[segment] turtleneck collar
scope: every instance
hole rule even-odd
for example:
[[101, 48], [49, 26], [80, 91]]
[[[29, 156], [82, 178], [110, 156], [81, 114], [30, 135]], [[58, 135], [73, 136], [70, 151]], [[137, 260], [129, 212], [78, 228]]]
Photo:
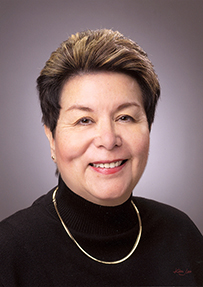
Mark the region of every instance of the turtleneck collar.
[[56, 195], [57, 205], [61, 216], [64, 222], [70, 229], [81, 233], [104, 236], [109, 235], [118, 235], [123, 233], [129, 231], [136, 226], [138, 226], [138, 221], [136, 213], [131, 203], [131, 196], [127, 201], [122, 204], [118, 206], [111, 207], [98, 205], [88, 201], [76, 194], [67, 187], [63, 180], [59, 176], [59, 187]]

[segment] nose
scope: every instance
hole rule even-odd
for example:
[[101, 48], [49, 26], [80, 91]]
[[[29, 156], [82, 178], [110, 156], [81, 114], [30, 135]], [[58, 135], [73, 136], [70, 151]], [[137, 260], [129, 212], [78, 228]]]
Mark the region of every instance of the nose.
[[98, 127], [97, 131], [97, 135], [94, 140], [95, 145], [98, 147], [103, 147], [107, 149], [107, 150], [111, 150], [122, 145], [122, 141], [121, 137], [116, 131], [115, 126], [111, 123], [106, 123], [102, 122]]

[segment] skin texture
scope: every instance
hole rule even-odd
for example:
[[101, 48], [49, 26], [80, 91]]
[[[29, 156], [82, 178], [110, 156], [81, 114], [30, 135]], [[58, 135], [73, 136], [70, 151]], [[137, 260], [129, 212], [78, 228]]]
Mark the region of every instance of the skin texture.
[[[54, 139], [50, 130], [45, 125], [45, 132], [49, 140], [51, 149], [51, 154], [54, 158], [62, 178], [66, 184], [72, 191], [91, 202], [102, 205], [109, 206], [115, 206], [124, 203], [130, 196], [134, 187], [138, 182], [145, 168], [147, 162], [149, 146], [149, 132], [147, 120], [142, 101], [142, 92], [137, 82], [131, 77], [121, 73], [109, 72], [100, 72], [96, 73], [78, 75], [68, 80], [65, 84], [62, 90], [60, 103], [61, 107], [59, 118], [57, 124]], [[119, 162], [115, 165], [122, 164], [108, 169], [108, 163]]]

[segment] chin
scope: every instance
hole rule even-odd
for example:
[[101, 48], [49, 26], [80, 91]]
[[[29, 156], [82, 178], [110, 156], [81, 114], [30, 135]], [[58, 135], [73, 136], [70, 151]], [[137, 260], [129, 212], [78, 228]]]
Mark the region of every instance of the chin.
[[131, 194], [131, 191], [130, 193], [128, 192], [129, 193], [119, 194], [113, 194], [109, 195], [109, 194], [105, 196], [104, 193], [102, 197], [101, 196], [95, 197], [95, 203], [100, 205], [107, 206], [114, 206], [123, 204], [126, 200], [127, 201]]

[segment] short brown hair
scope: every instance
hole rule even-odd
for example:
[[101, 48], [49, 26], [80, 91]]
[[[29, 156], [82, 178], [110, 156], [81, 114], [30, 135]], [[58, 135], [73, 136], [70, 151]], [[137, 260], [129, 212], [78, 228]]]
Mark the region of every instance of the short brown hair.
[[157, 102], [160, 95], [160, 87], [157, 76], [155, 72], [152, 64], [143, 50], [138, 44], [125, 37], [119, 32], [106, 29], [100, 30], [89, 30], [73, 35], [63, 42], [57, 50], [52, 53], [50, 58], [46, 63], [37, 80], [37, 84], [42, 112], [42, 120], [45, 125], [49, 127], [53, 135], [58, 121], [60, 110], [60, 95], [64, 84], [69, 78], [79, 74], [103, 71], [120, 72], [131, 76], [136, 79], [142, 89], [143, 97], [143, 102], [150, 130], [153, 121]]

